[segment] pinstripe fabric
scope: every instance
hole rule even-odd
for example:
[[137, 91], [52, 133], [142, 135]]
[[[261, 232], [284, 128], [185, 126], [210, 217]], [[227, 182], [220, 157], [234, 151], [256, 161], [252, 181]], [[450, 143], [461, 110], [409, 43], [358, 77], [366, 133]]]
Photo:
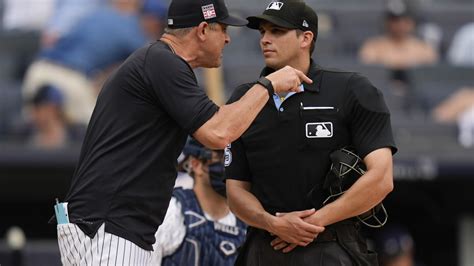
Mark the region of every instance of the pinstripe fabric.
[[62, 264], [66, 266], [74, 265], [101, 266], [146, 266], [151, 265], [151, 251], [144, 250], [133, 243], [117, 236], [104, 231], [104, 225], [101, 226], [93, 239], [90, 238], [81, 231], [76, 224], [57, 224], [58, 243]]

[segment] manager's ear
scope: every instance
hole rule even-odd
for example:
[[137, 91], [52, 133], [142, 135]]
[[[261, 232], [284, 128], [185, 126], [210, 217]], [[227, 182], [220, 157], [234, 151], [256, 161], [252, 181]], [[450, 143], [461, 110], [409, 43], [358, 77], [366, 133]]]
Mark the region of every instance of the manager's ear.
[[202, 22], [197, 26], [197, 30], [196, 32], [197, 38], [201, 41], [205, 41], [207, 37], [207, 34], [209, 30], [209, 24], [206, 22]]

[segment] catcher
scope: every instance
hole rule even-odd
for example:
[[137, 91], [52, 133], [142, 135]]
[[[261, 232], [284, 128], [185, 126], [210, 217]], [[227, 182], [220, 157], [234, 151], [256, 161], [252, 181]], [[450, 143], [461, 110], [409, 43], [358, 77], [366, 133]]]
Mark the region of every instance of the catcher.
[[238, 249], [244, 241], [247, 226], [230, 211], [225, 198], [225, 184], [223, 180], [224, 169], [222, 151], [214, 151], [207, 148], [193, 138], [189, 138], [183, 150], [185, 158], [182, 167], [194, 181], [193, 189], [175, 188], [163, 223], [155, 235], [156, 240], [152, 257], [152, 265], [183, 265], [228, 266], [234, 265]]

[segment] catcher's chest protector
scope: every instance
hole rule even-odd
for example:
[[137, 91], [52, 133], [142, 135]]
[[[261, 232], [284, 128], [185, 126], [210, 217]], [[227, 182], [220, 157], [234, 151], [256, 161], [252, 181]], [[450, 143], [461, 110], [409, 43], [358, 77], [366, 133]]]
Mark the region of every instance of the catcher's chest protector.
[[182, 205], [182, 211], [185, 217], [186, 235], [181, 245], [173, 255], [164, 257], [162, 265], [166, 266], [175, 265], [200, 265], [219, 266], [234, 265], [238, 252], [238, 248], [244, 243], [246, 232], [246, 224], [237, 219], [237, 226], [230, 226], [212, 221], [206, 219], [204, 214], [193, 191], [191, 190], [176, 189], [173, 194]]

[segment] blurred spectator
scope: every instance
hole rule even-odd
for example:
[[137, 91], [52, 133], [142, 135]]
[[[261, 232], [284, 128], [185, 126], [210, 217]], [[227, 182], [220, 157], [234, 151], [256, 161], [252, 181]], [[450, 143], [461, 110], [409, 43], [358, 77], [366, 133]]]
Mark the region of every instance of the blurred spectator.
[[[66, 35], [62, 36], [52, 47], [43, 49], [40, 53], [39, 57], [29, 68], [23, 86], [23, 95], [27, 100], [34, 96], [39, 88], [46, 83], [56, 86], [64, 96], [64, 105], [66, 118], [76, 124], [87, 124], [95, 104], [97, 93], [103, 82], [110, 72], [136, 49], [146, 44], [148, 40], [155, 39], [157, 29], [151, 29], [155, 32], [146, 32], [140, 19], [139, 12], [143, 2], [139, 0], [109, 0], [109, 4], [83, 17]], [[157, 15], [156, 9], [144, 9], [143, 13]]]
[[379, 258], [380, 266], [418, 266], [421, 264], [416, 263], [414, 254], [415, 250], [415, 243], [410, 233], [403, 227], [399, 225], [390, 225], [392, 226], [387, 226], [380, 230], [376, 236], [375, 241], [376, 248]]
[[457, 123], [459, 130], [458, 140], [461, 145], [466, 148], [474, 146], [474, 88], [462, 88], [456, 92], [447, 99], [439, 104], [433, 111], [433, 116], [435, 120], [441, 123]]
[[376, 37], [370, 39], [365, 42], [359, 52], [359, 56], [362, 62], [366, 64], [373, 64], [382, 65], [392, 69], [404, 69], [420, 65], [437, 63], [438, 58], [438, 54], [432, 47], [415, 36], [414, 33], [416, 25], [414, 18], [407, 6], [403, 1], [390, 1], [385, 16], [385, 35]]
[[432, 46], [415, 36], [416, 23], [414, 13], [414, 7], [409, 8], [406, 1], [400, 0], [391, 0], [387, 2], [387, 8], [385, 12], [385, 33], [381, 36], [371, 38], [364, 43], [359, 52], [359, 58], [364, 64], [380, 65], [390, 70], [390, 96], [393, 100], [392, 107], [399, 109], [411, 114], [414, 111], [426, 110], [426, 108], [424, 100], [413, 87], [414, 85], [411, 79], [410, 69], [422, 65], [435, 64], [438, 59], [438, 54]]
[[40, 31], [43, 30], [47, 22], [53, 11], [54, 3], [56, 0], [4, 0], [3, 26], [4, 30], [36, 31]]
[[39, 36], [41, 31], [45, 28], [47, 21], [53, 10], [55, 0], [46, 0], [42, 1], [32, 0], [0, 0], [0, 81], [17, 82], [22, 80], [28, 67], [34, 59], [39, 47]]
[[41, 148], [56, 148], [63, 147], [68, 142], [67, 125], [63, 112], [63, 98], [59, 90], [52, 86], [43, 86], [38, 91], [36, 95], [31, 99], [31, 120], [33, 128], [30, 142], [33, 146]]
[[51, 16], [42, 34], [42, 39], [41, 43], [43, 47], [51, 47], [58, 40], [60, 36], [66, 35], [81, 18], [86, 15], [101, 7], [101, 5], [105, 4], [107, 0], [62, 0], [58, 1], [55, 1], [55, 6]]
[[434, 21], [433, 15], [428, 12], [425, 12], [431, 9], [426, 7], [432, 5], [432, 0], [388, 0], [391, 1], [402, 1], [406, 4], [407, 8], [410, 12], [415, 21], [416, 25], [416, 35], [421, 39], [427, 44], [431, 46], [439, 55], [443, 48], [443, 37], [444, 33], [443, 29], [439, 23]]
[[418, 31], [417, 29], [418, 34], [422, 39], [425, 43], [432, 47], [438, 54], [439, 56], [441, 49], [442, 51], [443, 34], [444, 34], [442, 29], [438, 23], [432, 22], [428, 20], [429, 21], [422, 21], [417, 23], [418, 25]]
[[166, 24], [164, 22], [167, 16], [167, 7], [163, 4], [162, 0], [142, 0], [144, 1], [142, 9], [141, 20], [142, 26], [145, 32], [149, 33], [149, 39], [153, 40], [157, 40], [162, 34]]
[[467, 110], [474, 105], [474, 88], [462, 88], [456, 92], [447, 99], [440, 103], [433, 111], [433, 116], [435, 120], [441, 123], [452, 123], [456, 122], [460, 114]]
[[461, 27], [456, 33], [453, 38], [453, 40], [448, 50], [447, 58], [450, 63], [454, 65], [463, 66], [474, 66], [474, 21]]

